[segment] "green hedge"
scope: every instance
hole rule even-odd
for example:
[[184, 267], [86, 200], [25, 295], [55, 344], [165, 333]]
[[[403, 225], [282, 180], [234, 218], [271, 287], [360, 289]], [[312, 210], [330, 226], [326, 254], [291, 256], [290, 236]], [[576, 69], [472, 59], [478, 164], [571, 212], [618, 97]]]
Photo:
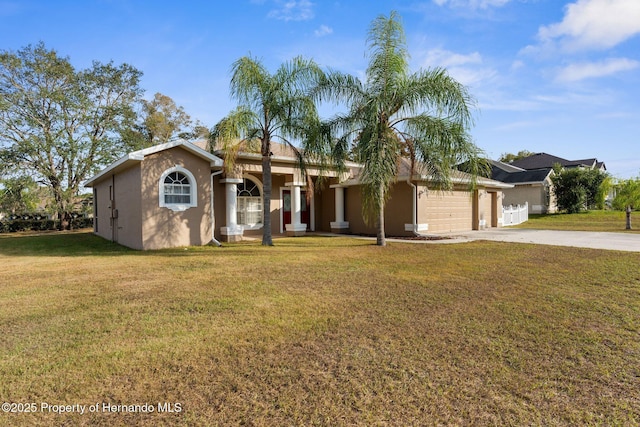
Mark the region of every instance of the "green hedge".
[[[59, 229], [59, 221], [55, 220], [45, 219], [35, 220], [37, 219], [16, 219], [12, 220], [0, 221], [0, 233], [4, 233], [24, 231], [40, 231], [55, 230]], [[74, 229], [93, 227], [93, 218], [76, 218], [71, 220], [71, 228]]]

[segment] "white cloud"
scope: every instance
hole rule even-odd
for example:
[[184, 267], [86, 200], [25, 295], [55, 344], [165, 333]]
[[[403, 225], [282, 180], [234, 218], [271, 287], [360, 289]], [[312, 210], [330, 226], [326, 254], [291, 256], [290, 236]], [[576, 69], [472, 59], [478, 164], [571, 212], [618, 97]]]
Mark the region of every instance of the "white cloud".
[[496, 75], [495, 70], [477, 65], [482, 64], [482, 56], [477, 51], [469, 54], [460, 54], [442, 49], [431, 49], [425, 53], [424, 58], [421, 62], [422, 67], [439, 67], [446, 68], [449, 74], [461, 83], [465, 85], [473, 85], [479, 82], [490, 79]]
[[499, 7], [503, 6], [512, 0], [432, 0], [436, 5], [441, 6], [448, 5], [452, 7], [467, 7], [473, 9], [486, 9], [490, 7]]
[[451, 76], [463, 85], [473, 87], [484, 81], [490, 80], [498, 74], [495, 70], [488, 68], [483, 68], [475, 69], [460, 67], [453, 67], [448, 69], [447, 70]]
[[613, 58], [599, 62], [577, 63], [566, 66], [556, 75], [556, 81], [563, 82], [574, 82], [589, 78], [605, 77], [616, 73], [635, 69], [640, 66], [640, 62], [625, 58]]
[[269, 12], [267, 16], [270, 18], [286, 21], [304, 21], [312, 19], [314, 17], [313, 4], [310, 0], [297, 0], [285, 1], [277, 0], [276, 4], [280, 7]]
[[458, 66], [468, 64], [477, 64], [482, 62], [482, 57], [477, 51], [467, 55], [464, 55], [441, 49], [432, 49], [427, 52], [423, 63], [427, 66], [437, 66], [447, 68], [447, 67]]
[[318, 37], [322, 37], [333, 33], [333, 29], [330, 27], [325, 25], [321, 25], [319, 28], [314, 31], [315, 36]]
[[565, 7], [565, 15], [562, 22], [540, 27], [538, 34], [539, 39], [544, 43], [550, 43], [557, 40], [566, 48], [573, 50], [582, 49], [604, 49], [612, 47], [640, 33], [640, 1], [636, 0], [578, 0]]

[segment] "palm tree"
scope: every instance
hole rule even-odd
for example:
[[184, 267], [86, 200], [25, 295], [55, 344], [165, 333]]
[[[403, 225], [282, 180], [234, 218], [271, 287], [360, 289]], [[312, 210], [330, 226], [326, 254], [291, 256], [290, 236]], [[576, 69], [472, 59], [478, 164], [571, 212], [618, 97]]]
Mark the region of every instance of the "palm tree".
[[481, 152], [472, 142], [467, 132], [472, 123], [472, 108], [475, 103], [465, 87], [448, 75], [446, 70], [438, 68], [410, 72], [403, 28], [397, 14], [393, 11], [389, 17], [380, 16], [373, 21], [369, 31], [368, 43], [370, 58], [364, 82], [355, 77], [334, 71], [327, 73], [315, 92], [316, 101], [323, 102], [346, 103], [348, 112], [336, 116], [326, 123], [324, 137], [311, 140], [305, 148], [308, 152], [322, 152], [329, 144], [334, 164], [342, 167], [348, 154], [352, 154], [355, 160], [363, 164], [363, 170], [360, 177], [363, 194], [363, 215], [366, 221], [377, 225], [377, 244], [385, 247], [384, 210], [390, 187], [397, 175], [399, 163], [403, 157], [410, 159], [413, 177], [414, 168], [428, 175], [442, 189], [452, 188], [452, 168], [463, 161], [474, 178], [481, 165]]
[[317, 84], [322, 74], [320, 68], [312, 61], [297, 57], [281, 65], [274, 74], [270, 74], [260, 61], [251, 57], [242, 57], [232, 65], [232, 76], [230, 86], [231, 97], [238, 101], [238, 107], [214, 126], [210, 135], [210, 148], [224, 150], [225, 164], [228, 172], [234, 168], [236, 156], [239, 150], [257, 146], [262, 156], [263, 190], [263, 245], [272, 246], [270, 206], [272, 186], [271, 165], [271, 147], [272, 141], [280, 142], [290, 147], [298, 157], [299, 165], [304, 175], [304, 163], [302, 154], [293, 143], [297, 140], [302, 141], [308, 134], [305, 130], [314, 127], [319, 118], [314, 104], [307, 94], [309, 88]]

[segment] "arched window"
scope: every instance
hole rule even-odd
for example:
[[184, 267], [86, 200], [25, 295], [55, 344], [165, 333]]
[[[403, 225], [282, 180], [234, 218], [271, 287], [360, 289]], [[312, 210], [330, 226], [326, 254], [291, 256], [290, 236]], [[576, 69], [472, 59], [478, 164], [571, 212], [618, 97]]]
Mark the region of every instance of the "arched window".
[[160, 207], [165, 207], [175, 211], [183, 211], [191, 207], [197, 206], [197, 191], [195, 178], [189, 171], [179, 166], [176, 166], [167, 170], [163, 173], [159, 183], [159, 201]]
[[262, 200], [260, 184], [252, 179], [245, 177], [242, 183], [237, 184], [237, 223], [244, 226], [245, 229], [256, 229], [262, 227], [263, 217]]

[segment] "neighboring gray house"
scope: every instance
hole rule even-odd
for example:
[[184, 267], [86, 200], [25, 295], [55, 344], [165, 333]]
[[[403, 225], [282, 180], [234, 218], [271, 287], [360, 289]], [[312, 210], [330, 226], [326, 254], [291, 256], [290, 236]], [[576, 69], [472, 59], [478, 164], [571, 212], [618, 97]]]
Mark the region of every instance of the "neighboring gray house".
[[491, 167], [491, 179], [513, 185], [513, 188], [507, 188], [503, 189], [504, 197], [503, 202], [503, 206], [514, 205], [523, 205], [528, 202], [528, 212], [531, 214], [552, 213], [557, 211], [556, 201], [552, 189], [553, 185], [551, 178], [554, 173], [552, 168], [545, 168], [528, 170], [498, 161], [489, 160]]
[[557, 207], [551, 178], [554, 174], [553, 168], [558, 164], [563, 168], [575, 168], [596, 169], [606, 171], [605, 162], [599, 162], [596, 158], [577, 160], [568, 160], [545, 153], [537, 153], [530, 156], [507, 163], [490, 160], [491, 170], [491, 179], [514, 185], [514, 188], [503, 190], [504, 196], [503, 205], [523, 205], [527, 202], [529, 214], [553, 213], [557, 211]]

